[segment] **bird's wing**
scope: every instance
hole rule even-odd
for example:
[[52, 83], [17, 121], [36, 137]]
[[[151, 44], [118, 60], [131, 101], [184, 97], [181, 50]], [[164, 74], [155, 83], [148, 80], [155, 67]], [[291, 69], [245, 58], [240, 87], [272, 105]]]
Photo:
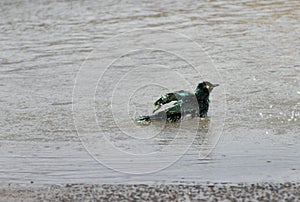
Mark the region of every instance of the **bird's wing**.
[[178, 92], [177, 90], [177, 92], [167, 93], [163, 95], [154, 103], [153, 108], [153, 113], [159, 109], [160, 109], [162, 105], [169, 103], [173, 101], [177, 101], [182, 98], [180, 97], [182, 96], [178, 95], [179, 90]]
[[177, 91], [170, 93], [168, 93], [163, 95], [154, 103], [153, 108], [153, 113], [159, 109], [160, 109], [162, 105], [169, 103], [173, 101], [179, 101], [183, 99], [184, 97], [193, 95], [193, 96], [195, 95], [187, 91], [179, 90], [181, 91]]

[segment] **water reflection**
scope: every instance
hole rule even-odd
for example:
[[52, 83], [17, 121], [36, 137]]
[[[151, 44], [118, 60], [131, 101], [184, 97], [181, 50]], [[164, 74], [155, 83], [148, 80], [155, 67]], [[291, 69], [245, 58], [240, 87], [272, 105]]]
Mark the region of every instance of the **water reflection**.
[[[151, 126], [157, 128], [158, 130], [162, 128], [163, 128], [160, 133], [154, 139], [155, 144], [163, 146], [171, 144], [171, 143], [177, 135], [180, 135], [184, 137], [190, 135], [194, 135], [194, 132], [195, 133], [194, 140], [191, 146], [192, 146], [197, 149], [200, 153], [204, 154], [204, 153], [208, 154], [210, 152], [206, 150], [208, 149], [209, 145], [208, 145], [210, 141], [208, 140], [209, 136], [209, 129], [211, 121], [209, 116], [208, 118], [194, 118], [192, 121], [191, 119], [178, 121], [178, 122], [155, 121], [154, 121], [148, 125], [144, 125], [141, 127], [147, 127]], [[195, 124], [196, 121], [197, 123], [197, 128], [196, 132], [191, 129], [196, 127], [191, 125], [191, 124]]]

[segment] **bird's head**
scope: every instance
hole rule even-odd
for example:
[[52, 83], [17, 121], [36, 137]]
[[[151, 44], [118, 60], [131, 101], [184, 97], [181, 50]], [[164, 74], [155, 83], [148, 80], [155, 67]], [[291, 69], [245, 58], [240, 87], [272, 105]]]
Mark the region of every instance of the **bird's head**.
[[195, 94], [204, 93], [208, 93], [208, 94], [216, 87], [220, 85], [218, 84], [213, 84], [207, 81], [203, 81], [203, 82], [198, 84], [197, 88], [195, 90]]

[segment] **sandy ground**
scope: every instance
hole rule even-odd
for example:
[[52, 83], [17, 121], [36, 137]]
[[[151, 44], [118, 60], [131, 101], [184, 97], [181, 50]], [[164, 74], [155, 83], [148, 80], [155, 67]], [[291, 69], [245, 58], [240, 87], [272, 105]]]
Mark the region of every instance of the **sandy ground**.
[[3, 201], [125, 201], [123, 200], [130, 201], [284, 201], [300, 201], [300, 183], [287, 183], [273, 183], [243, 184], [213, 184], [191, 185], [146, 185], [142, 184], [134, 185], [100, 185], [78, 184], [53, 185], [41, 188], [29, 188], [19, 187], [11, 185], [6, 187], [2, 187], [0, 191], [0, 200]]

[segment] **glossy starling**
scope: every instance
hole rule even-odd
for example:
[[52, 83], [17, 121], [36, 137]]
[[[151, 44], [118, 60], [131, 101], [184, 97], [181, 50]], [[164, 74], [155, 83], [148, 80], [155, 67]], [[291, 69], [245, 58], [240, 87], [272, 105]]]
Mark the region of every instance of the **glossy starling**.
[[154, 103], [153, 108], [153, 113], [160, 109], [162, 105], [166, 104], [170, 102], [175, 101], [175, 103], [170, 107], [164, 110], [152, 115], [143, 115], [136, 119], [136, 123], [149, 123], [153, 120], [166, 120], [169, 122], [174, 122], [179, 120], [185, 116], [189, 114], [193, 117], [197, 116], [200, 117], [206, 117], [209, 107], [209, 96], [214, 87], [218, 86], [218, 84], [213, 84], [207, 81], [198, 84], [197, 88], [196, 88], [194, 93], [182, 90], [169, 93], [163, 95]]

